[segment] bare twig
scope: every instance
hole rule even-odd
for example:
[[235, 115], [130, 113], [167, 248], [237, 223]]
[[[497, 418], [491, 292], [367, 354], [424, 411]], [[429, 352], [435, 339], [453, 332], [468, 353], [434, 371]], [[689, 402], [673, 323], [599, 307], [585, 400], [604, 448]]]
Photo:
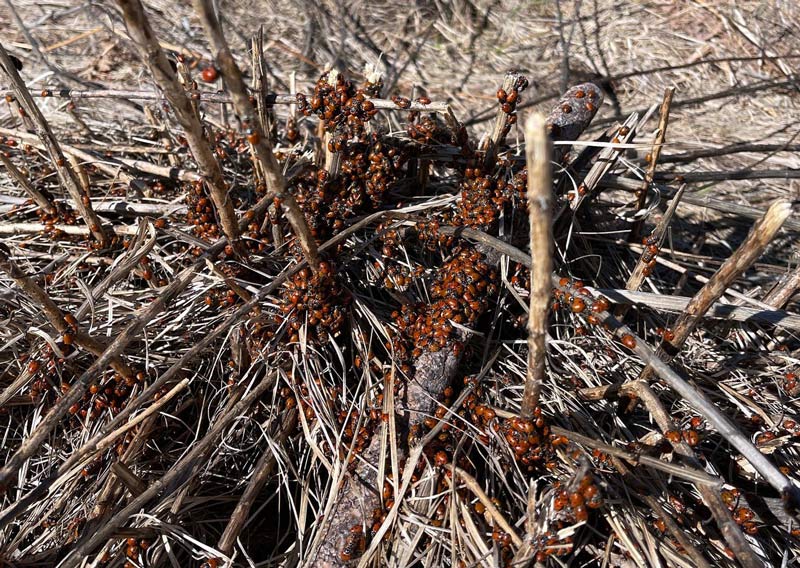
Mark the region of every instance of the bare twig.
[[[105, 344], [79, 329], [76, 323], [71, 324], [66, 321], [64, 313], [41, 287], [12, 261], [4, 250], [0, 247], [0, 271], [6, 272], [34, 303], [40, 307], [50, 323], [62, 336], [71, 338], [77, 345], [98, 356], [103, 355], [107, 348]], [[120, 356], [116, 355], [109, 359], [108, 364], [124, 377], [131, 378], [135, 375], [130, 367], [124, 362]]]
[[594, 193], [598, 185], [605, 175], [614, 167], [623, 151], [626, 144], [630, 144], [634, 139], [639, 122], [639, 113], [634, 113], [625, 120], [621, 127], [612, 129], [613, 136], [610, 146], [602, 148], [593, 165], [580, 184], [577, 189], [577, 194], [569, 202], [569, 207], [574, 210], [578, 209], [589, 195]]
[[228, 195], [227, 186], [218, 162], [215, 158], [203, 133], [203, 127], [194, 112], [190, 101], [177, 79], [150, 25], [141, 2], [137, 0], [118, 0], [123, 11], [128, 31], [134, 41], [142, 61], [147, 64], [156, 83], [163, 91], [183, 130], [192, 153], [206, 179], [210, 194], [220, 219], [223, 232], [234, 246], [237, 242], [239, 231], [233, 204]]
[[216, 53], [215, 57], [220, 68], [226, 86], [230, 92], [236, 110], [244, 128], [248, 133], [248, 138], [255, 156], [262, 169], [268, 192], [274, 197], [280, 199], [284, 206], [286, 216], [296, 235], [305, 256], [313, 270], [317, 270], [319, 265], [319, 256], [316, 242], [313, 237], [303, 214], [293, 196], [287, 191], [286, 182], [267, 135], [263, 130], [255, 115], [240, 69], [236, 63], [225, 39], [219, 21], [209, 0], [194, 0], [194, 6], [200, 17]]
[[[669, 118], [670, 107], [675, 90], [674, 86], [665, 89], [660, 111], [658, 129], [653, 144], [648, 165], [645, 176], [637, 193], [637, 199], [636, 210], [641, 211], [646, 203], [647, 193], [653, 181], [660, 154], [662, 150], [666, 135]], [[635, 241], [639, 239], [644, 220], [643, 218], [637, 221], [633, 226], [628, 240]]]
[[[754, 207], [726, 200], [710, 197], [700, 197], [689, 194], [682, 197], [683, 202], [701, 207], [707, 207], [730, 215], [734, 215], [754, 220], [760, 219], [764, 214], [764, 210]], [[639, 186], [639, 181], [635, 179], [625, 178], [618, 176], [609, 175], [599, 184], [603, 187], [622, 189], [635, 191]], [[656, 189], [663, 195], [669, 197], [675, 195], [675, 190], [665, 185], [655, 184]], [[787, 219], [783, 225], [788, 229], [800, 231], [800, 220]]]
[[690, 183], [707, 182], [716, 182], [740, 180], [779, 179], [796, 179], [800, 178], [800, 169], [790, 168], [771, 170], [744, 168], [745, 169], [720, 171], [664, 172], [659, 172], [654, 175], [654, 181], [674, 181]]
[[[324, 123], [320, 121], [319, 128], [324, 134], [321, 141], [324, 158], [323, 164], [325, 169], [331, 179], [335, 179], [339, 176], [341, 163], [341, 153], [331, 149], [333, 140], [335, 136], [335, 130], [326, 129]], [[324, 75], [326, 83], [335, 90], [339, 77], [339, 73], [337, 69], [333, 68]]]
[[137, 497], [147, 490], [147, 484], [140, 478], [126, 465], [119, 460], [111, 465], [112, 473], [121, 481], [130, 492], [133, 497]]
[[[194, 181], [201, 179], [199, 175], [193, 172], [172, 168], [162, 167], [143, 160], [136, 160], [121, 158], [100, 158], [90, 153], [66, 144], [61, 143], [61, 148], [64, 153], [73, 155], [85, 163], [89, 163], [101, 170], [125, 183], [131, 184], [135, 179], [125, 172], [120, 171], [120, 167], [127, 167], [167, 178], [180, 179], [186, 181]], [[0, 127], [0, 134], [18, 139], [38, 148], [45, 149], [45, 145], [34, 135], [15, 129], [8, 129]]]
[[54, 214], [56, 210], [55, 206], [51, 203], [50, 199], [37, 189], [31, 185], [27, 177], [23, 175], [10, 159], [6, 157], [4, 152], [0, 152], [0, 160], [9, 173], [20, 186], [36, 203], [43, 211], [49, 214]]
[[[42, 233], [46, 227], [40, 223], [23, 222], [17, 223], [4, 223], [0, 224], [0, 235], [37, 234]], [[71, 225], [56, 224], [51, 226], [53, 231], [59, 231], [66, 235], [87, 236], [91, 234], [89, 227]], [[113, 226], [105, 228], [118, 236], [126, 236], [135, 235], [137, 231], [136, 227], [132, 226]]]
[[652, 269], [652, 265], [655, 255], [651, 246], [653, 246], [659, 249], [663, 243], [670, 223], [680, 201], [686, 187], [685, 184], [680, 187], [678, 191], [672, 199], [667, 210], [658, 224], [648, 239], [648, 246], [644, 249], [637, 262], [626, 284], [626, 289], [635, 291], [639, 289], [644, 279]]
[[277, 461], [275, 455], [274, 446], [280, 446], [287, 438], [289, 433], [294, 430], [297, 418], [297, 411], [291, 410], [282, 422], [277, 433], [269, 445], [264, 451], [256, 464], [252, 475], [245, 490], [239, 500], [221, 537], [218, 542], [218, 547], [220, 551], [227, 555], [231, 554], [237, 539], [248, 518], [249, 513], [257, 497], [272, 474]]
[[4, 47], [0, 43], [0, 64], [11, 82], [15, 95], [20, 102], [25, 113], [31, 117], [37, 134], [48, 153], [57, 172], [60, 182], [75, 202], [79, 212], [102, 248], [106, 247], [110, 242], [103, 228], [100, 220], [89, 204], [84, 203], [84, 194], [74, 173], [67, 165], [61, 147], [40, 110], [31, 96]]
[[786, 152], [795, 153], [800, 152], [800, 145], [796, 144], [792, 144], [788, 143], [765, 144], [749, 143], [738, 143], [727, 145], [722, 147], [708, 148], [663, 156], [659, 159], [663, 163], [691, 163], [701, 158], [714, 157], [722, 156], [737, 153], [773, 153]]
[[[730, 303], [715, 302], [711, 307], [702, 317], [707, 318], [716, 318], [736, 321], [766, 324], [800, 331], [800, 316], [789, 312], [777, 309], [769, 310], [763, 308], [738, 306]], [[609, 298], [613, 302], [619, 304], [637, 304], [649, 307], [656, 310], [678, 313], [682, 313], [692, 299], [688, 297], [630, 291], [622, 289], [597, 289], [598, 293]]]
[[454, 466], [448, 466], [458, 478], [480, 501], [486, 507], [486, 511], [500, 529], [509, 535], [515, 547], [521, 547], [523, 542], [512, 526], [508, 522], [492, 501], [490, 497], [485, 493], [480, 484], [475, 478], [461, 468]]
[[269, 88], [269, 79], [265, 71], [264, 48], [264, 31], [263, 26], [260, 26], [257, 34], [251, 39], [251, 64], [253, 80], [253, 88], [256, 106], [256, 113], [258, 117], [261, 128], [264, 133], [271, 134], [273, 130], [274, 116], [271, 106], [267, 104], [266, 99]]
[[[791, 215], [792, 209], [788, 201], [778, 200], [768, 209], [763, 218], [754, 225], [746, 239], [692, 299], [671, 330], [674, 336], [670, 341], [664, 340], [659, 355], [664, 353], [670, 358], [674, 357], [697, 326], [703, 315], [739, 276], [760, 256], [771, 242], [787, 218]], [[647, 365], [640, 375], [640, 379], [645, 381], [652, 377], [652, 369]]]
[[530, 309], [528, 323], [528, 361], [527, 376], [521, 406], [521, 416], [531, 418], [537, 405], [545, 376], [547, 323], [550, 309], [553, 238], [552, 240], [552, 211], [553, 203], [550, 164], [551, 149], [545, 128], [545, 118], [538, 114], [533, 114], [526, 123], [526, 152], [528, 175], [528, 205], [529, 213], [531, 258]]
[[800, 286], [800, 267], [796, 267], [792, 272], [788, 273], [781, 278], [774, 288], [769, 291], [762, 301], [766, 304], [773, 306], [777, 308], [782, 308], [791, 298]]
[[[162, 92], [148, 90], [104, 89], [82, 90], [53, 87], [31, 92], [32, 97], [49, 97], [79, 99], [104, 99], [109, 98], [160, 102], [165, 100], [165, 96]], [[416, 111], [432, 112], [447, 114], [450, 109], [448, 103], [444, 102], [433, 101], [429, 104], [423, 104], [412, 100], [409, 107], [400, 107], [390, 99], [369, 98], [376, 109], [401, 112]], [[232, 104], [233, 100], [231, 96], [221, 93], [196, 90], [188, 90], [187, 95], [201, 102]], [[290, 105], [297, 104], [296, 94], [281, 94], [264, 92], [264, 105]], [[0, 97], [13, 93], [9, 90], [0, 88]]]
[[[509, 118], [509, 113], [503, 111], [502, 107], [497, 109], [494, 126], [483, 148], [485, 155], [484, 163], [488, 166], [493, 164], [499, 148], [503, 143], [508, 132]], [[517, 72], [512, 71], [505, 74], [501, 89], [506, 93], [510, 93], [516, 89], [516, 86], [522, 75]]]

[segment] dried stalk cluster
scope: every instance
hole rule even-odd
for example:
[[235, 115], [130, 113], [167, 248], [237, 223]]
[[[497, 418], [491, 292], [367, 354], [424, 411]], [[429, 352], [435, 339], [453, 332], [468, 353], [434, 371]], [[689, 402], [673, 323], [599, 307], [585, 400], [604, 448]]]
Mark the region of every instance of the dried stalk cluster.
[[[800, 283], [795, 270], [760, 301], [732, 289], [791, 224], [789, 202], [776, 201], [692, 297], [664, 299], [638, 288], [686, 284], [665, 246], [687, 188], [683, 183], [658, 224], [642, 239], [651, 219], [643, 214], [656, 188], [674, 91], [666, 91], [643, 180], [632, 178], [623, 150], [643, 136], [647, 117], [636, 113], [596, 136], [596, 145], [580, 145], [603, 102], [602, 89], [590, 82], [569, 87], [545, 116], [534, 113], [525, 127], [525, 152], [508, 141], [531, 89], [526, 76], [511, 70], [494, 93], [493, 125], [480, 144], [446, 103], [388, 93], [381, 77], [372, 71], [360, 82], [332, 69], [292, 96], [267, 94], [261, 41], [255, 39], [251, 77], [230, 49], [211, 1], [194, 0], [213, 55], [198, 75], [203, 82], [224, 84], [225, 92], [206, 91], [195, 82], [196, 60], [164, 49], [140, 0], [119, 0], [129, 36], [158, 91], [106, 90], [101, 95], [155, 103], [144, 114], [160, 127], [150, 156], [121, 139], [119, 157], [100, 160], [97, 152], [58, 138], [20, 77], [15, 61], [0, 45], [0, 65], [30, 132], [2, 127], [2, 165], [24, 196], [3, 211], [0, 234], [17, 235], [0, 252], [0, 270], [8, 289], [0, 307], [15, 335], [5, 343], [14, 356], [0, 384], [0, 412], [8, 416], [0, 475], [0, 555], [12, 562], [144, 566], [199, 562], [208, 568], [247, 562], [313, 566], [422, 565], [524, 565], [587, 562], [758, 566], [797, 546], [791, 517], [800, 501], [790, 467], [800, 422], [762, 410], [755, 391], [742, 394], [711, 379], [732, 372], [721, 354], [712, 373], [693, 360], [699, 349], [725, 354], [717, 334], [766, 351], [782, 379], [765, 387], [784, 397], [800, 392], [791, 357], [792, 339], [766, 338], [774, 323], [797, 330], [797, 317], [783, 310]], [[625, 237], [615, 242], [593, 240], [579, 227], [606, 220], [604, 210], [620, 200], [613, 228]], [[61, 90], [44, 95], [90, 100], [102, 92]], [[719, 304], [726, 294], [758, 307], [758, 324], [751, 307]], [[708, 321], [730, 312], [721, 333]], [[112, 203], [94, 198], [103, 184]], [[293, 105], [280, 117], [274, 103]], [[675, 319], [662, 306], [677, 306]]]

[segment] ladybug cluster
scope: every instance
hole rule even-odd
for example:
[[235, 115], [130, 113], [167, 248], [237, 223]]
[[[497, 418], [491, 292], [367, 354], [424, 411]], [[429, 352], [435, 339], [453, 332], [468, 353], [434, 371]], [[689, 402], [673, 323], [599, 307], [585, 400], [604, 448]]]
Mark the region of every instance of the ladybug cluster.
[[[41, 222], [44, 226], [44, 234], [55, 240], [57, 240], [63, 237], [63, 231], [55, 227], [56, 224], [73, 225], [77, 225], [77, 219], [75, 213], [63, 202], [54, 202], [51, 200], [55, 209], [51, 214], [41, 209], [37, 209], [37, 214]], [[85, 196], [88, 201], [88, 196]]]
[[446, 214], [438, 219], [432, 216], [428, 216], [416, 222], [412, 238], [421, 246], [424, 251], [430, 252], [434, 252], [438, 251], [445, 255], [451, 252], [456, 241], [454, 237], [445, 234], [440, 231], [441, 225], [456, 221]]
[[499, 427], [499, 432], [512, 450], [514, 459], [520, 466], [522, 470], [531, 473], [544, 467], [552, 467], [551, 463], [555, 455], [549, 427], [543, 417], [541, 409], [537, 407], [534, 411], [534, 415], [532, 419], [517, 417], [501, 420]]
[[128, 537], [125, 542], [125, 555], [128, 560], [124, 563], [125, 568], [134, 568], [141, 565], [141, 557], [150, 546], [150, 542], [145, 539], [137, 539], [133, 537]]
[[651, 275], [657, 263], [656, 256], [659, 254], [658, 239], [657, 235], [651, 235], [642, 239], [642, 243], [646, 247], [641, 258], [641, 262], [644, 263], [643, 274], [646, 277]]
[[674, 446], [682, 441], [691, 447], [695, 447], [699, 445], [701, 440], [700, 432], [703, 428], [703, 422], [702, 418], [696, 416], [691, 418], [689, 422], [683, 430], [669, 430], [664, 433], [664, 437], [668, 442]]
[[516, 109], [521, 99], [520, 95], [528, 86], [528, 81], [526, 77], [520, 75], [512, 86], [507, 90], [502, 88], [498, 89], [496, 96], [499, 104], [502, 111], [507, 117], [501, 136], [503, 139], [508, 133], [512, 125], [516, 123], [517, 119]]
[[196, 236], [206, 241], [212, 242], [220, 237], [221, 230], [217, 222], [214, 207], [212, 202], [206, 191], [204, 182], [200, 180], [194, 182], [190, 191], [187, 191], [186, 202], [188, 209], [186, 216], [186, 221], [193, 225], [193, 230]]
[[309, 97], [301, 93], [297, 94], [298, 109], [305, 117], [314, 114], [319, 116], [326, 131], [333, 132], [342, 127], [344, 133], [357, 137], [364, 130], [364, 124], [377, 114], [377, 110], [368, 98], [378, 96], [382, 88], [382, 82], [365, 84], [363, 88], [358, 89], [341, 74], [337, 73], [331, 84], [332, 73], [324, 73], [316, 83], [313, 95]]
[[410, 156], [409, 151], [398, 145], [384, 141], [375, 133], [362, 132], [358, 137], [350, 138], [345, 142], [332, 142], [340, 156], [339, 174], [333, 177], [323, 168], [309, 167], [296, 180], [291, 189], [303, 211], [312, 234], [318, 240], [326, 239], [343, 229], [347, 221], [359, 214], [373, 210], [384, 202], [387, 193], [404, 174], [405, 166]]
[[562, 512], [567, 512], [569, 517], [574, 519], [577, 522], [585, 522], [588, 518], [588, 510], [600, 508], [603, 504], [603, 500], [599, 489], [590, 474], [582, 478], [577, 487], [570, 491], [566, 488], [560, 488], [556, 487], [556, 494], [553, 501], [553, 507], [555, 511]]
[[338, 171], [330, 172], [321, 167], [310, 167], [297, 179], [292, 190], [305, 215], [313, 236], [318, 239], [326, 239], [343, 228], [346, 221], [358, 214], [373, 210], [384, 202], [387, 191], [398, 181], [410, 156], [408, 150], [373, 131], [368, 131], [367, 124], [378, 112], [369, 98], [379, 95], [382, 83], [368, 83], [359, 88], [339, 74], [332, 85], [329, 74], [324, 74], [317, 82], [312, 96], [297, 94], [299, 111], [306, 116], [314, 115], [319, 116], [323, 130], [328, 134], [327, 151], [339, 155]]
[[[436, 352], [448, 346], [454, 331], [453, 323], [465, 325], [473, 325], [486, 309], [489, 300], [497, 291], [497, 271], [485, 262], [483, 254], [473, 249], [465, 248], [457, 252], [454, 258], [445, 264], [430, 288], [431, 303], [413, 306], [405, 305], [400, 310], [393, 313], [399, 331], [414, 346], [411, 352], [412, 357], [417, 358], [425, 351]], [[460, 352], [464, 347], [459, 341], [449, 346], [455, 351]], [[404, 347], [399, 343], [394, 347], [399, 351], [403, 351]]]
[[350, 298], [337, 282], [331, 262], [322, 261], [317, 272], [313, 273], [307, 268], [298, 271], [285, 285], [279, 301], [279, 311], [275, 316], [275, 323], [280, 325], [285, 321], [288, 328], [289, 342], [299, 342], [299, 329], [306, 323], [309, 340], [322, 343], [327, 342], [330, 336], [338, 333], [344, 324], [346, 307]]
[[[607, 325], [602, 323], [601, 314], [607, 312], [610, 306], [609, 301], [603, 297], [592, 298], [591, 294], [582, 281], [578, 280], [572, 281], [566, 277], [562, 277], [559, 282], [559, 286], [553, 289], [553, 309], [557, 310], [563, 306], [567, 308], [574, 314], [581, 314], [589, 310], [585, 320], [591, 325], [597, 326], [602, 324], [607, 330]], [[619, 337], [620, 341], [627, 349], [636, 350], [637, 344], [635, 337], [629, 333], [622, 332]], [[587, 331], [583, 328], [583, 335]]]
[[107, 378], [104, 382], [92, 384], [84, 395], [82, 401], [76, 403], [69, 408], [69, 413], [81, 419], [88, 418], [94, 422], [101, 414], [107, 410], [114, 414], [125, 408], [130, 397], [135, 388], [146, 380], [146, 374], [140, 371], [133, 376], [125, 377], [117, 373]]
[[492, 174], [487, 173], [483, 168], [477, 165], [470, 167], [472, 161], [464, 171], [464, 177], [461, 183], [460, 222], [465, 226], [485, 231], [496, 228], [500, 214], [510, 206], [523, 207], [526, 202], [525, 198], [527, 187], [527, 172], [524, 170], [515, 174], [509, 182], [504, 181], [502, 173]]
[[362, 555], [366, 548], [366, 537], [364, 533], [363, 526], [360, 524], [354, 524], [351, 528], [346, 538], [340, 553], [341, 561], [348, 562]]
[[452, 130], [448, 128], [438, 119], [436, 115], [428, 115], [421, 117], [414, 111], [409, 114], [409, 119], [406, 131], [409, 137], [413, 140], [419, 143], [427, 146], [441, 144], [455, 143]]
[[797, 378], [797, 374], [794, 372], [789, 372], [784, 375], [783, 386], [783, 390], [787, 393], [792, 396], [796, 396], [800, 391], [799, 384]]
[[741, 526], [744, 531], [750, 535], [754, 535], [758, 533], [758, 526], [755, 520], [755, 513], [749, 508], [741, 504], [742, 498], [740, 490], [736, 488], [721, 491], [721, 497], [723, 502], [731, 513], [736, 523]]

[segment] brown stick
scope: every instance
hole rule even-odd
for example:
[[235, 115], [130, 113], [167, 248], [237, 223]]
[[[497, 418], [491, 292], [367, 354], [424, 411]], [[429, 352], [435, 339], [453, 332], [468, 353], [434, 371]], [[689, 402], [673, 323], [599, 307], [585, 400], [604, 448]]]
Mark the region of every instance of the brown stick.
[[447, 466], [458, 478], [479, 500], [486, 508], [486, 513], [491, 517], [498, 527], [509, 535], [515, 547], [520, 547], [523, 543], [522, 539], [516, 532], [482, 488], [479, 482], [472, 476], [461, 468], [451, 465]]
[[[42, 233], [46, 227], [40, 223], [28, 222], [20, 222], [18, 223], [6, 223], [0, 224], [0, 235], [37, 234]], [[59, 231], [63, 234], [70, 235], [82, 235], [89, 236], [91, 233], [90, 228], [82, 226], [57, 224], [52, 226], [53, 231]], [[119, 236], [126, 236], [135, 235], [138, 230], [135, 226], [124, 226], [107, 227], [107, 230]]]
[[140, 478], [126, 465], [122, 461], [117, 461], [110, 466], [113, 473], [123, 484], [130, 492], [133, 497], [137, 497], [143, 493], [147, 488], [147, 483]]
[[[105, 89], [85, 90], [53, 88], [46, 88], [41, 91], [32, 92], [31, 96], [44, 98], [49, 97], [79, 99], [99, 99], [112, 98], [151, 101], [157, 102], [165, 100], [164, 93], [148, 90]], [[376, 109], [402, 112], [415, 111], [433, 112], [447, 114], [450, 110], [448, 103], [434, 101], [427, 105], [412, 100], [409, 107], [399, 107], [393, 100], [377, 98], [369, 98]], [[197, 101], [213, 103], [232, 104], [232, 98], [227, 94], [196, 90], [191, 90], [186, 93]], [[288, 94], [266, 93], [263, 96], [265, 105], [290, 105], [297, 104], [296, 94], [292, 93]], [[0, 90], [0, 96], [11, 95], [12, 91]]]
[[[660, 249], [666, 236], [667, 230], [672, 219], [686, 187], [684, 183], [677, 191], [664, 215], [648, 239], [648, 244], [653, 245]], [[626, 284], [626, 289], [635, 291], [639, 289], [646, 275], [646, 269], [655, 256], [647, 247], [642, 252], [639, 259]]]
[[[269, 80], [265, 70], [264, 48], [263, 44], [264, 34], [263, 25], [261, 25], [256, 35], [251, 38], [251, 71], [255, 101], [256, 111], [262, 131], [266, 133], [272, 133], [272, 110], [266, 103], [265, 98], [269, 88]], [[289, 108], [296, 108], [292, 106]]]
[[231, 95], [234, 106], [242, 122], [242, 126], [247, 130], [252, 152], [262, 168], [268, 192], [274, 197], [279, 198], [284, 206], [285, 214], [295, 233], [305, 256], [311, 268], [317, 271], [319, 264], [319, 255], [316, 242], [312, 235], [304, 216], [293, 196], [287, 191], [286, 182], [269, 140], [256, 117], [240, 70], [233, 57], [223, 33], [218, 19], [209, 0], [192, 0], [216, 53], [215, 58], [220, 68], [224, 82]]
[[74, 173], [66, 164], [65, 157], [57, 140], [43, 115], [31, 96], [4, 47], [0, 43], [0, 64], [11, 82], [11, 86], [25, 113], [31, 117], [37, 134], [49, 155], [57, 172], [60, 182], [75, 202], [76, 207], [101, 247], [105, 248], [110, 242], [102, 226], [100, 219], [92, 209], [90, 204], [84, 202], [84, 194]]
[[546, 131], [545, 119], [542, 115], [534, 114], [528, 120], [525, 131], [528, 178], [528, 205], [529, 213], [531, 260], [530, 307], [528, 323], [528, 361], [527, 376], [520, 408], [521, 417], [531, 418], [538, 403], [545, 375], [547, 324], [550, 311], [553, 237], [552, 236], [552, 213], [553, 203], [550, 164], [551, 148]]
[[[703, 316], [714, 303], [736, 279], [762, 255], [792, 211], [789, 201], [777, 200], [767, 211], [762, 218], [753, 227], [745, 240], [691, 300], [675, 324], [673, 330], [674, 338], [670, 341], [665, 340], [662, 344], [663, 349], [659, 349], [659, 356], [666, 352], [667, 361], [674, 357], [697, 326]], [[644, 381], [650, 380], [654, 372], [649, 364], [642, 372], [639, 378]]]
[[[61, 144], [62, 151], [66, 154], [72, 155], [87, 163], [91, 163], [100, 170], [126, 183], [130, 184], [135, 179], [125, 172], [120, 172], [120, 167], [124, 166], [163, 177], [179, 179], [186, 181], [194, 181], [202, 178], [194, 172], [188, 172], [188, 177], [185, 170], [178, 170], [160, 166], [141, 160], [132, 160], [124, 158], [101, 158], [79, 149], [66, 144]], [[0, 134], [16, 138], [38, 148], [45, 149], [46, 147], [36, 136], [19, 130], [0, 127]]]
[[640, 121], [638, 113], [632, 113], [620, 127], [607, 131], [612, 144], [601, 149], [594, 163], [578, 187], [576, 193], [570, 194], [574, 198], [568, 201], [568, 205], [573, 211], [578, 209], [589, 196], [595, 192], [599, 183], [616, 164], [625, 147], [632, 143], [637, 133], [637, 129]]
[[230, 555], [233, 551], [235, 543], [248, 517], [250, 510], [259, 494], [270, 477], [277, 462], [272, 444], [280, 446], [285, 442], [289, 433], [293, 431], [297, 420], [297, 413], [292, 409], [284, 419], [272, 443], [264, 451], [256, 464], [251, 478], [236, 507], [231, 515], [230, 520], [218, 542], [218, 548], [223, 554]]
[[156, 83], [160, 87], [171, 106], [183, 130], [193, 156], [205, 176], [211, 198], [216, 208], [223, 231], [233, 246], [237, 243], [239, 230], [232, 202], [228, 197], [227, 186], [220, 167], [204, 137], [202, 125], [194, 113], [191, 102], [178, 82], [150, 25], [140, 0], [118, 0], [123, 11], [128, 31], [132, 38], [143, 62], [147, 64]]
[[37, 204], [43, 211], [51, 215], [55, 213], [56, 209], [47, 196], [31, 185], [28, 179], [14, 164], [10, 159], [6, 157], [4, 152], [0, 152], [0, 160], [11, 176], [21, 187]]
[[[333, 138], [336, 130], [330, 130], [324, 128], [324, 124], [321, 120], [319, 126], [319, 131], [325, 133], [321, 138], [322, 150], [324, 158], [324, 167], [331, 179], [336, 179], [339, 174], [341, 163], [341, 152], [331, 150]], [[338, 69], [332, 68], [325, 75], [325, 80], [328, 85], [335, 89], [339, 76]]]
[[[670, 107], [675, 90], [674, 86], [665, 89], [660, 111], [660, 115], [658, 129], [650, 155], [650, 161], [644, 178], [641, 183], [640, 187], [637, 191], [637, 201], [636, 210], [639, 211], [643, 209], [646, 201], [647, 193], [653, 181], [658, 160], [664, 144], [669, 119]], [[645, 219], [641, 219], [633, 225], [629, 238], [630, 241], [635, 241], [639, 239], [644, 220]]]
[[[74, 336], [74, 343], [97, 356], [102, 355], [107, 348], [106, 344], [94, 338], [90, 335], [78, 329], [77, 324], [73, 327], [66, 322], [64, 313], [43, 289], [11, 260], [4, 250], [0, 247], [0, 270], [8, 274], [20, 288], [35, 304], [39, 306], [53, 327], [61, 334]], [[118, 355], [108, 361], [114, 370], [126, 378], [131, 378], [135, 375], [131, 369]]]
[[[498, 108], [496, 112], [495, 121], [492, 131], [483, 148], [485, 155], [484, 163], [487, 167], [491, 167], [494, 163], [499, 148], [502, 144], [508, 131], [509, 118], [509, 114]], [[501, 89], [507, 93], [511, 93], [515, 88], [517, 83], [522, 76], [520, 73], [511, 71], [505, 74]]]
[[779, 308], [783, 307], [800, 287], [800, 267], [796, 267], [791, 273], [785, 274], [775, 286], [774, 288], [769, 291], [762, 301], [766, 304]]

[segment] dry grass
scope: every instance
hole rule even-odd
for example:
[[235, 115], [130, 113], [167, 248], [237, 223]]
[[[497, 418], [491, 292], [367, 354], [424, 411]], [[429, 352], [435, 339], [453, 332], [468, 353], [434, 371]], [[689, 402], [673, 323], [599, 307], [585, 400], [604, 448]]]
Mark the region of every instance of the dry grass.
[[[119, 345], [119, 355], [141, 375], [128, 391], [129, 407], [109, 410], [90, 383], [112, 377], [90, 352], [63, 348], [72, 324], [50, 325], [39, 304], [6, 274], [0, 274], [0, 471], [8, 482], [0, 506], [0, 565], [94, 565], [181, 566], [215, 562], [241, 566], [299, 565], [426, 566], [564, 565], [665, 566], [792, 564], [800, 553], [796, 520], [781, 507], [780, 496], [688, 401], [660, 381], [632, 384], [645, 367], [641, 355], [570, 309], [555, 311], [550, 320], [541, 416], [568, 444], [543, 442], [547, 465], [525, 470], [504, 430], [518, 416], [528, 368], [525, 327], [529, 274], [511, 257], [477, 247], [497, 259], [499, 290], [476, 325], [454, 331], [465, 344], [448, 394], [427, 391], [430, 419], [420, 433], [404, 431], [421, 411], [404, 407], [413, 376], [391, 341], [397, 338], [400, 305], [433, 304], [434, 285], [457, 255], [447, 245], [427, 250], [413, 239], [420, 222], [457, 220], [464, 167], [445, 162], [442, 144], [424, 146], [431, 172], [393, 185], [380, 207], [348, 217], [345, 231], [317, 239], [337, 273], [318, 285], [336, 287], [345, 324], [328, 342], [304, 319], [293, 340], [283, 309], [303, 264], [271, 201], [257, 202], [252, 163], [245, 139], [220, 160], [226, 182], [238, 192], [237, 217], [254, 206], [269, 235], [245, 257], [225, 254], [216, 234], [195, 234], [185, 212], [194, 185], [115, 166], [112, 158], [140, 159], [161, 168], [197, 169], [159, 104], [115, 98], [75, 99], [37, 96], [42, 88], [153, 90], [152, 80], [129, 41], [116, 4], [6, 0], [0, 7], [3, 47], [24, 61], [23, 76], [60, 143], [107, 160], [103, 168], [85, 164], [95, 212], [131, 244], [101, 251], [87, 247], [88, 229], [79, 222], [56, 235], [42, 233], [37, 207], [4, 168], [0, 171], [0, 233], [13, 261], [102, 345]], [[606, 99], [582, 140], [589, 141], [628, 118], [634, 140], [579, 207], [556, 206], [554, 270], [598, 289], [623, 289], [643, 249], [624, 240], [638, 216], [631, 193], [644, 174], [664, 88], [675, 87], [666, 140], [646, 202], [645, 235], [659, 222], [678, 184], [666, 175], [678, 172], [689, 182], [652, 270], [641, 286], [647, 300], [617, 313], [644, 343], [659, 346], [658, 328], [670, 328], [679, 316], [659, 305], [659, 295], [692, 297], [744, 240], [750, 227], [777, 198], [797, 202], [800, 185], [798, 82], [800, 9], [794, 2], [512, 2], [323, 3], [219, 2], [222, 25], [241, 69], [249, 71], [251, 39], [262, 25], [269, 92], [311, 92], [322, 71], [333, 66], [360, 84], [368, 64], [383, 74], [384, 94], [447, 102], [475, 145], [491, 132], [497, 110], [495, 92], [511, 67], [531, 81], [507, 141], [509, 163], [496, 170], [509, 182], [525, 161], [521, 127], [530, 112], [548, 113], [566, 87], [592, 78], [603, 83]], [[797, 319], [775, 325], [715, 317], [703, 319], [670, 364], [721, 410], [796, 485], [800, 459], [800, 388], [790, 382], [800, 365]], [[723, 304], [753, 308], [774, 319], [799, 313], [798, 295], [788, 291], [776, 305], [772, 287], [797, 285], [800, 227], [794, 214], [766, 250], [722, 296]], [[145, 4], [163, 49], [185, 54], [193, 78], [212, 60], [205, 34], [189, 4], [155, 1]], [[278, 147], [293, 192], [305, 165], [319, 159], [317, 119], [301, 118], [294, 107], [275, 105]], [[63, 198], [46, 153], [25, 149], [20, 117], [5, 103], [0, 110], [0, 146], [38, 189]], [[329, 533], [339, 505], [354, 495], [354, 475], [371, 480], [384, 520], [354, 508], [370, 540]], [[574, 492], [587, 475], [604, 501], [583, 520], [573, 508], [556, 506], [562, 488]], [[408, 142], [406, 114], [389, 111], [374, 118], [388, 143]], [[201, 103], [201, 120], [214, 133], [236, 125], [231, 105]], [[509, 213], [503, 240], [526, 251], [528, 229]], [[67, 411], [62, 394], [79, 383], [91, 394], [80, 399], [87, 416]], [[559, 191], [576, 192], [585, 168], [560, 177]], [[298, 144], [287, 141], [288, 117], [297, 118]], [[667, 443], [677, 430], [698, 444]], [[28, 452], [24, 444], [36, 431], [47, 434]], [[752, 525], [744, 536], [728, 509]], [[742, 142], [762, 145], [743, 152], [724, 150]], [[66, 417], [56, 422], [52, 411], [61, 399]], [[170, 285], [175, 297], [156, 305]], [[135, 429], [117, 431], [139, 414]], [[371, 443], [359, 447], [360, 428]], [[137, 321], [148, 306], [154, 317]], [[16, 25], [12, 5], [27, 28]]]

